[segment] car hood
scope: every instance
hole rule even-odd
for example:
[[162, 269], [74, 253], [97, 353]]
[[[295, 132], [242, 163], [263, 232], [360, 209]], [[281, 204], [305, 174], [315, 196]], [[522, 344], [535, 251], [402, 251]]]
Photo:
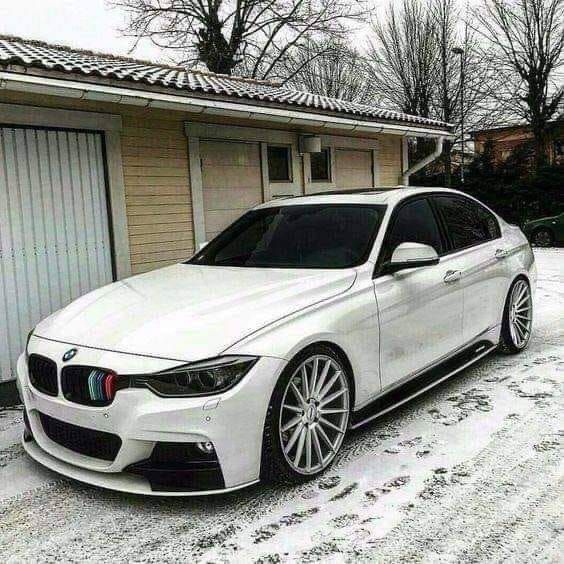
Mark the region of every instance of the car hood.
[[44, 320], [34, 329], [37, 336], [76, 345], [190, 362], [215, 356], [250, 334], [288, 315], [345, 291], [353, 285], [356, 275], [354, 270], [307, 270], [218, 267], [178, 264], [108, 285], [83, 296]]

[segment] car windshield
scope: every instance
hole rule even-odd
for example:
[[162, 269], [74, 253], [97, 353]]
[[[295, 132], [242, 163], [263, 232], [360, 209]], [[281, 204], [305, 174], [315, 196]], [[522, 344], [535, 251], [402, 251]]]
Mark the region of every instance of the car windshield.
[[353, 204], [316, 204], [271, 207], [249, 211], [214, 239], [187, 263], [192, 264], [217, 266], [330, 269], [351, 267], [366, 262], [385, 211], [385, 206]]

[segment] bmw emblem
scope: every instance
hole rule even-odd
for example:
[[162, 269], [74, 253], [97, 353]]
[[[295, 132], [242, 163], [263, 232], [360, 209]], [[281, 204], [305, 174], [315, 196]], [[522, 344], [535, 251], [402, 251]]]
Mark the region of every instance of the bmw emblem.
[[73, 348], [64, 353], [64, 354], [62, 358], [63, 361], [66, 362], [70, 360], [76, 356], [77, 352], [78, 352], [76, 348]]

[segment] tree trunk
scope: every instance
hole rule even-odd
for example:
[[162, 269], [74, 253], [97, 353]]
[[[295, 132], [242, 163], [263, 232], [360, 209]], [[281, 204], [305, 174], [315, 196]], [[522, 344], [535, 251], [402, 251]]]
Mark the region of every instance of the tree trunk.
[[198, 38], [197, 47], [200, 59], [205, 64], [209, 71], [220, 74], [231, 75], [233, 70], [237, 64], [235, 57], [239, 44], [233, 45], [226, 40], [223, 34], [223, 25], [217, 16], [211, 17], [207, 28], [203, 28], [198, 31]]

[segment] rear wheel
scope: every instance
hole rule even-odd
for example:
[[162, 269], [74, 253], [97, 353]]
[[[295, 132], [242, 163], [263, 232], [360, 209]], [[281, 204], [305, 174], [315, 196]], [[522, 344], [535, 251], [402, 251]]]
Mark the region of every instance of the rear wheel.
[[350, 411], [350, 384], [344, 363], [332, 349], [324, 345], [317, 345], [308, 348], [291, 361], [282, 374], [271, 399], [265, 427], [262, 462], [262, 476], [272, 481], [291, 483], [301, 482], [319, 475], [331, 465], [341, 447], [348, 426]]
[[525, 349], [529, 342], [531, 334], [533, 309], [531, 289], [527, 280], [520, 278], [515, 281], [511, 287], [506, 301], [503, 318], [502, 325], [500, 345], [501, 350], [509, 354], [515, 354], [520, 352]]
[[540, 228], [533, 233], [531, 240], [533, 245], [539, 247], [548, 247], [552, 246], [554, 242], [554, 238], [552, 233], [549, 229], [545, 228]]

